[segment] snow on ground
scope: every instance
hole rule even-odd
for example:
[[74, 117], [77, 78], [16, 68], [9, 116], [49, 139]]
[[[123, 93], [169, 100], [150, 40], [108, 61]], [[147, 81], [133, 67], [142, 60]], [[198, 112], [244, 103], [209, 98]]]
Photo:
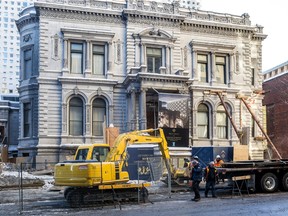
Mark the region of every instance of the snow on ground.
[[1, 166], [0, 173], [0, 188], [13, 187], [18, 187], [21, 183], [20, 179], [22, 178], [22, 183], [23, 187], [41, 187], [46, 190], [49, 190], [53, 185], [54, 180], [52, 175], [36, 175], [32, 173], [25, 171], [20, 172], [20, 171], [16, 166], [15, 164], [9, 164], [1, 163], [0, 166]]

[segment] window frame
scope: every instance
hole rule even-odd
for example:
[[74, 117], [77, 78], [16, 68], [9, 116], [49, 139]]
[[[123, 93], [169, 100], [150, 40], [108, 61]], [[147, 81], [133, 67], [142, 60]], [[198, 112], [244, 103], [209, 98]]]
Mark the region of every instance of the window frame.
[[[107, 104], [106, 100], [100, 97], [96, 97], [92, 102], [92, 136], [104, 136], [104, 126], [103, 128], [105, 121], [107, 127]], [[102, 109], [102, 113], [104, 110], [104, 115], [103, 115], [100, 117], [104, 120], [97, 119], [94, 119], [95, 113], [100, 113], [98, 109]], [[104, 105], [105, 106], [96, 106], [99, 104], [95, 104], [97, 100], [99, 101], [101, 100]], [[97, 126], [98, 128], [100, 124], [100, 130], [96, 130]], [[100, 133], [95, 133], [98, 132]]]
[[[215, 76], [216, 82], [221, 84], [225, 84], [229, 83], [226, 81], [228, 80], [227, 73], [228, 70], [227, 69], [228, 64], [227, 55], [221, 54], [215, 54]], [[217, 62], [217, 58], [223, 58], [224, 60], [224, 62], [218, 61]], [[223, 69], [223, 71], [219, 71], [218, 68], [218, 67]], [[223, 76], [223, 80], [221, 79], [221, 75]], [[218, 74], [221, 73], [223, 74]]]
[[[229, 122], [227, 114], [226, 115], [225, 109], [223, 105], [219, 105], [217, 108], [216, 113], [216, 137], [219, 139], [229, 139]], [[225, 124], [219, 124], [219, 114], [224, 115], [225, 115]], [[228, 110], [228, 112], [230, 112], [230, 108], [229, 108], [226, 103], [225, 105]], [[220, 110], [221, 107], [223, 107], [224, 108]], [[224, 131], [224, 136], [222, 135], [223, 133]], [[220, 129], [221, 131], [221, 136], [220, 133]]]
[[[92, 56], [91, 60], [92, 68], [92, 72], [91, 70], [92, 75], [101, 76], [105, 76], [107, 71], [108, 54], [108, 50], [107, 43], [98, 43], [96, 42], [91, 44], [91, 56]], [[103, 59], [103, 65], [102, 72], [100, 73], [95, 73], [95, 67], [94, 60], [94, 56], [97, 56], [95, 55], [99, 56], [101, 55]], [[102, 46], [103, 48], [103, 52], [98, 51], [94, 51], [94, 47], [97, 46]]]
[[32, 124], [32, 106], [31, 102], [27, 102], [23, 103], [23, 138], [27, 138], [31, 137], [32, 127], [31, 128]]
[[[154, 73], [159, 74], [161, 73], [160, 68], [163, 67], [163, 59], [165, 55], [164, 54], [163, 47], [151, 46], [147, 46], [146, 49], [146, 55], [147, 71], [149, 73]], [[160, 50], [161, 55], [160, 56], [155, 54], [148, 54], [148, 50]], [[152, 58], [152, 71], [149, 71], [149, 58]], [[159, 68], [156, 68], [157, 64], [156, 66], [155, 60], [157, 59], [160, 59], [160, 64]]]
[[[209, 69], [208, 71], [209, 63], [209, 55], [206, 53], [197, 53], [197, 68], [198, 72], [200, 75], [200, 81], [203, 82], [208, 83], [210, 79], [209, 78]], [[202, 75], [203, 71], [201, 70], [200, 69], [200, 65], [205, 65], [206, 67], [205, 76], [205, 80], [204, 82], [204, 77]], [[204, 56], [206, 57], [206, 61], [202, 60], [199, 60], [199, 56]], [[202, 70], [202, 67], [201, 68]]]
[[[34, 54], [33, 50], [33, 46], [30, 46], [22, 48], [23, 60], [23, 80], [27, 80], [27, 79], [31, 78], [31, 77], [33, 74], [33, 54]], [[30, 51], [31, 52], [31, 56], [26, 56], [25, 53]], [[28, 67], [28, 63], [30, 63], [29, 65], [29, 69]]]
[[[210, 118], [211, 118], [210, 114], [210, 110], [208, 105], [204, 103], [200, 103], [198, 106], [197, 111], [197, 137], [200, 138], [205, 139], [209, 139], [210, 137]], [[199, 123], [201, 119], [200, 118], [200, 113], [205, 113], [206, 117], [207, 120], [206, 120], [205, 124], [201, 124]], [[201, 136], [200, 133], [200, 129], [203, 127], [205, 127], [206, 132], [206, 136]], [[205, 106], [205, 110], [202, 108], [199, 106]]]
[[[69, 52], [70, 66], [69, 64], [70, 68], [70, 73], [73, 74], [83, 74], [84, 72], [84, 42], [78, 41], [70, 41]], [[73, 71], [73, 67], [72, 66], [74, 61], [73, 60], [73, 54], [81, 54], [81, 59], [80, 63], [81, 69], [80, 67], [80, 72], [76, 71]], [[74, 45], [80, 45], [82, 46], [82, 50], [81, 51], [74, 49], [72, 49], [73, 44]]]
[[[69, 103], [69, 108], [68, 112], [69, 116], [68, 119], [69, 125], [69, 129], [68, 134], [72, 136], [83, 136], [84, 134], [84, 130], [85, 112], [84, 101], [81, 97], [75, 96], [74, 96], [70, 98]], [[71, 113], [73, 112], [72, 108], [77, 108], [81, 107], [80, 114], [81, 112], [82, 114], [81, 118], [79, 118], [78, 122], [79, 126], [76, 125], [76, 123], [77, 119], [73, 120], [71, 120]], [[81, 105], [80, 103], [72, 106], [71, 103], [72, 103], [74, 99], [78, 99], [81, 101]], [[75, 133], [76, 129], [78, 129], [80, 133]], [[77, 114], [78, 113], [76, 109], [74, 110]], [[73, 133], [72, 130], [72, 126], [73, 128]], [[72, 122], [73, 121], [75, 122]]]

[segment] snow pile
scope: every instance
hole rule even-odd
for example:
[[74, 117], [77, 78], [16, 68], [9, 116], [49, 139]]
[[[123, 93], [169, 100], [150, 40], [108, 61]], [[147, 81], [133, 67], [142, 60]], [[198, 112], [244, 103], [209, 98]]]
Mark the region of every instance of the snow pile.
[[[53, 185], [54, 179], [53, 181], [53, 176], [49, 175], [43, 175], [39, 176], [31, 174], [26, 171], [22, 171], [22, 173], [18, 171], [15, 164], [6, 164], [2, 163], [1, 166], [2, 173], [0, 175], [0, 189], [3, 188], [18, 187], [22, 184], [22, 186], [25, 187], [41, 187], [46, 190], [49, 190]], [[22, 179], [22, 183], [21, 182], [21, 177]]]

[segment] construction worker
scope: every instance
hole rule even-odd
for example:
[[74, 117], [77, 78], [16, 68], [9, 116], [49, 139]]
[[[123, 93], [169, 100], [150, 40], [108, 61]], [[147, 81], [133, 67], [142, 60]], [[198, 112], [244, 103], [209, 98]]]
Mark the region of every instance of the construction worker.
[[[221, 158], [221, 156], [219, 155], [217, 155], [214, 161], [214, 166], [216, 169], [222, 167], [222, 166], [224, 162]], [[216, 184], [219, 184], [219, 178], [222, 179], [223, 183], [224, 182], [224, 178], [222, 176], [220, 172], [218, 176], [217, 174], [216, 180]]]
[[205, 168], [204, 173], [204, 181], [206, 181], [205, 192], [205, 197], [208, 197], [208, 193], [211, 187], [212, 197], [215, 198], [216, 198], [215, 190], [215, 186], [216, 180], [218, 175], [217, 170], [214, 166], [214, 161], [211, 161], [207, 167]]
[[219, 155], [217, 155], [214, 162], [214, 166], [217, 167], [222, 167], [222, 165], [224, 162], [221, 158], [221, 156]]
[[201, 200], [199, 199], [201, 199], [199, 191], [199, 185], [202, 180], [202, 168], [199, 162], [195, 160], [194, 160], [191, 162], [192, 166], [191, 176], [192, 184], [192, 190], [193, 190], [195, 195], [193, 199], [191, 199], [191, 200], [196, 202]]

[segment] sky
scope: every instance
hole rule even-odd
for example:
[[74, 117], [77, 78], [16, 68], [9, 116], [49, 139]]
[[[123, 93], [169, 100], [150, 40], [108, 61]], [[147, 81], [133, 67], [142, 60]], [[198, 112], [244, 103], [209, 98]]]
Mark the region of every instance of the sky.
[[286, 22], [288, 21], [288, 14], [287, 10], [288, 6], [288, 0], [221, 0], [202, 0], [201, 3], [202, 3], [201, 10], [218, 12], [232, 14], [241, 16], [244, 12], [249, 14], [252, 25], [260, 25], [264, 27], [263, 33], [269, 36], [265, 39], [262, 44], [262, 70], [263, 72], [276, 66], [288, 61], [288, 55], [286, 54], [288, 51], [288, 38], [287, 36], [288, 30]]

